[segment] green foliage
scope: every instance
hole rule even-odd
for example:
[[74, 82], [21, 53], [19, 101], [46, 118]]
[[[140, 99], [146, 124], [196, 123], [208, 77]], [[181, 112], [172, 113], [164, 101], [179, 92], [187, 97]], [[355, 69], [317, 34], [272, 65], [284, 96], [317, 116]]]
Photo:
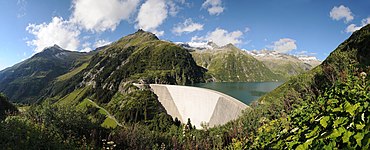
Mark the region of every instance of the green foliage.
[[51, 132], [43, 126], [40, 125], [33, 122], [28, 119], [23, 117], [16, 116], [14, 117], [9, 117], [4, 121], [0, 123], [0, 141], [1, 149], [68, 149], [67, 145], [62, 143], [62, 140], [58, 134], [54, 132]]
[[128, 127], [124, 127], [116, 130], [111, 133], [111, 138], [110, 140], [114, 141], [117, 145], [116, 149], [152, 149], [153, 146], [162, 144], [163, 143], [169, 147], [171, 140], [171, 138], [165, 133], [150, 130], [149, 128], [144, 125], [136, 124], [133, 125]]
[[102, 127], [107, 128], [112, 128], [113, 129], [117, 127], [118, 126], [115, 120], [112, 118], [108, 116], [101, 125]]
[[16, 107], [12, 104], [9, 102], [7, 97], [1, 93], [0, 94], [0, 121], [4, 119], [5, 119], [6, 115], [9, 114], [16, 113], [18, 111]]
[[370, 131], [368, 127], [370, 124], [369, 110], [370, 94], [368, 91], [370, 90], [370, 84], [369, 80], [350, 75], [346, 81], [339, 82], [332, 87], [327, 89], [324, 93], [318, 96], [316, 101], [309, 101], [297, 109], [293, 110], [291, 114], [285, 117], [273, 120], [259, 128], [259, 130], [255, 141], [252, 146], [259, 148], [268, 148], [266, 147], [282, 149], [315, 149], [319, 148], [330, 149], [334, 148], [347, 149], [358, 149], [370, 147]]
[[93, 146], [91, 147], [99, 146], [102, 138], [106, 136], [106, 129], [102, 128], [100, 122], [95, 122], [90, 121], [89, 116], [85, 111], [77, 109], [73, 107], [69, 106], [53, 106], [47, 101], [40, 105], [31, 107], [29, 111], [26, 113], [26, 117], [38, 124], [45, 127], [45, 132], [49, 132], [59, 136], [60, 139], [59, 142], [74, 147], [84, 147]]
[[156, 95], [148, 89], [143, 89], [141, 90], [136, 90], [124, 95], [118, 92], [116, 94], [108, 104], [108, 109], [115, 114], [115, 115], [118, 119], [128, 123], [145, 122], [151, 120], [162, 113], [164, 113], [164, 109], [159, 102]]

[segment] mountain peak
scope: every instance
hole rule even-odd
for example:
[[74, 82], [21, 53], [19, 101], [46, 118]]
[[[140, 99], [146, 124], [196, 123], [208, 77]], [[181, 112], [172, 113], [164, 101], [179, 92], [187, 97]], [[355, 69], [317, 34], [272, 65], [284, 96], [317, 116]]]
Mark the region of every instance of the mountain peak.
[[231, 49], [238, 49], [236, 46], [231, 43], [228, 44], [224, 46], [222, 46], [222, 48]]
[[50, 46], [43, 49], [42, 52], [46, 51], [55, 52], [59, 51], [63, 51], [65, 50], [58, 45], [56, 44], [52, 45], [54, 46]]
[[215, 43], [212, 41], [208, 41], [207, 45], [211, 46], [213, 48], [219, 48], [219, 46]]
[[142, 29], [140, 29], [134, 33], [128, 36], [133, 36], [143, 38], [145, 38], [149, 40], [159, 40], [159, 38], [154, 34], [150, 32], [145, 31]]
[[116, 42], [117, 43], [123, 43], [127, 44], [130, 43], [135, 45], [136, 44], [137, 44], [149, 41], [159, 40], [159, 38], [154, 34], [150, 32], [145, 31], [141, 29], [139, 29], [139, 30], [134, 33], [133, 33], [121, 38], [121, 39]]
[[62, 49], [59, 45], [55, 44], [51, 47], [53, 48], [60, 49]]

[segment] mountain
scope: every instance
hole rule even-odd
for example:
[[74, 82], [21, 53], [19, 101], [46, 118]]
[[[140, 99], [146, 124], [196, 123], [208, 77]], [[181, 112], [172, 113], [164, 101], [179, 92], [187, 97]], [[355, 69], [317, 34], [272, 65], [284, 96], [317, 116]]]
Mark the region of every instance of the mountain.
[[320, 65], [306, 73], [297, 76], [293, 78], [268, 94], [262, 97], [259, 101], [262, 102], [273, 102], [275, 103], [277, 99], [283, 100], [284, 99], [288, 99], [292, 101], [296, 101], [293, 99], [300, 99], [304, 98], [309, 99], [319, 94], [326, 88], [334, 84], [334, 83], [342, 78], [344, 72], [348, 72], [353, 71], [350, 69], [356, 68], [360, 70], [363, 70], [370, 65], [370, 56], [369, 52], [370, 46], [370, 25], [367, 25], [360, 30], [355, 32], [345, 41], [338, 46]]
[[187, 50], [169, 42], [159, 40], [154, 34], [140, 30], [135, 33], [122, 38], [112, 44], [99, 48], [93, 52], [87, 53], [68, 51], [63, 49], [56, 45], [44, 49], [43, 51], [24, 61], [0, 72], [0, 91], [10, 96], [10, 100], [14, 102], [34, 103], [39, 100], [57, 96], [63, 96], [81, 87], [88, 86], [92, 86], [94, 91], [103, 95], [110, 94], [116, 93], [121, 82], [134, 80], [152, 83], [181, 84], [181, 85], [204, 81], [203, 77], [205, 69], [197, 66], [190, 54]]
[[300, 55], [294, 56], [294, 55], [279, 53], [275, 51], [267, 50], [261, 50], [259, 51], [246, 51], [250, 54], [257, 59], [262, 62], [270, 69], [275, 73], [283, 76], [287, 79], [291, 77], [308, 71], [315, 67], [321, 63], [318, 59], [312, 56]]
[[204, 81], [204, 75], [205, 69], [197, 66], [191, 55], [187, 50], [172, 43], [160, 40], [154, 35], [154, 34], [140, 30], [132, 34], [124, 37], [104, 48], [91, 58], [90, 62], [84, 70], [78, 73], [66, 81], [67, 84], [63, 86], [58, 85], [54, 86], [49, 89], [51, 96], [63, 96], [80, 88], [91, 87], [90, 91], [99, 102], [109, 102], [110, 100], [125, 83], [134, 81], [135, 82], [173, 84], [178, 84], [182, 85], [195, 83]]
[[13, 66], [0, 71], [0, 91], [9, 96], [9, 99], [14, 102], [31, 103], [35, 102], [44, 94], [45, 90], [56, 78], [73, 70], [79, 67], [87, 61], [91, 56], [94, 52], [88, 53], [84, 53], [69, 51], [63, 49], [56, 45], [46, 48], [41, 52], [24, 61]]
[[212, 42], [208, 42], [206, 45], [199, 44], [195, 44], [189, 43], [196, 47], [187, 48], [193, 51], [191, 53], [197, 64], [207, 69], [208, 71], [207, 73], [212, 77], [210, 80], [218, 82], [250, 82], [273, 81], [281, 81], [285, 79], [281, 76], [274, 73], [263, 64], [252, 56], [231, 44], [226, 45], [222, 47], [218, 46]]

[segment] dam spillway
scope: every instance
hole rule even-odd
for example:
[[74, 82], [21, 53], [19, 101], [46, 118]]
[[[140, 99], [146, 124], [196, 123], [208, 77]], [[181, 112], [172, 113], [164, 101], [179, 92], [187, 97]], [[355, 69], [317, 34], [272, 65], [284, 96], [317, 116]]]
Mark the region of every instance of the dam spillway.
[[151, 84], [149, 85], [155, 94], [157, 95], [160, 102], [164, 107], [169, 115], [170, 115], [174, 118], [178, 118], [182, 123], [187, 123], [189, 117], [192, 124], [196, 126], [197, 129], [201, 128], [201, 123], [207, 123], [209, 127], [213, 127], [217, 125], [222, 125], [226, 123], [239, 117], [244, 109], [249, 108], [247, 105], [234, 98], [223, 93], [208, 89], [195, 87], [185, 86], [172, 85], [156, 84]]

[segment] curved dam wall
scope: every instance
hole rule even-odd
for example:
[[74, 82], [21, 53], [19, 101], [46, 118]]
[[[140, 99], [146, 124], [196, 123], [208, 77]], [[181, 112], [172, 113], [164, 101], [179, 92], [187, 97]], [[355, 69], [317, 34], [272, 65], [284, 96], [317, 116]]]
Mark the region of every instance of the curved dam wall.
[[241, 113], [245, 109], [250, 107], [236, 99], [232, 97], [222, 93], [213, 90], [195, 87], [172, 85], [154, 84], [150, 84], [150, 86], [153, 91], [158, 97], [159, 100], [166, 110], [168, 114], [175, 118], [177, 117], [182, 123], [187, 123], [189, 117], [192, 124], [196, 126], [199, 130], [201, 127], [201, 123], [208, 123], [210, 128], [216, 125], [221, 125], [226, 123], [237, 118]]

